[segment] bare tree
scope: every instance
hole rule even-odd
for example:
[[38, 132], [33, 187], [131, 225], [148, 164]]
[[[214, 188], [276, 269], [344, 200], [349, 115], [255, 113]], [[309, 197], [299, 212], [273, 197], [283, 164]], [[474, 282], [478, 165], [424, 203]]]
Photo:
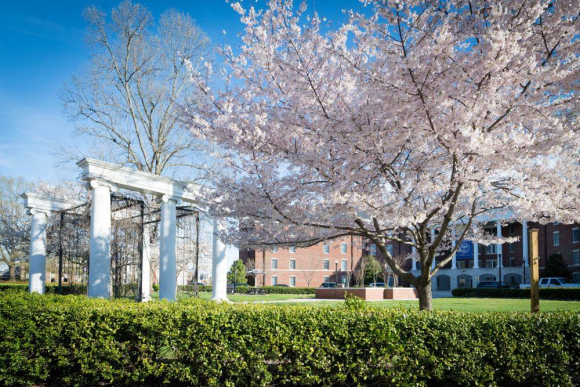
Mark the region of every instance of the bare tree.
[[27, 258], [29, 222], [29, 218], [24, 207], [20, 201], [21, 194], [32, 189], [33, 185], [29, 182], [20, 177], [16, 178], [0, 176], [0, 259], [8, 266], [10, 282], [16, 280], [16, 264], [19, 259], [23, 261]]
[[308, 259], [301, 261], [300, 270], [304, 277], [307, 287], [310, 287], [312, 281], [320, 265], [320, 257], [316, 257], [318, 258], [312, 260]]
[[144, 171], [160, 175], [167, 172], [175, 174], [177, 168], [184, 166], [198, 168], [199, 164], [191, 163], [199, 154], [198, 143], [182, 126], [178, 116], [179, 105], [183, 100], [183, 95], [197, 92], [188, 88], [186, 64], [199, 73], [203, 73], [211, 56], [210, 40], [189, 15], [170, 10], [162, 14], [155, 29], [153, 17], [147, 8], [127, 0], [115, 7], [109, 16], [95, 6], [87, 7], [83, 14], [88, 24], [87, 39], [92, 58], [85, 72], [75, 75], [64, 85], [60, 96], [66, 115], [78, 123], [77, 129], [80, 135], [92, 139], [96, 146], [94, 152], [105, 149], [108, 158]]
[[[384, 275], [385, 282], [388, 286], [389, 282], [389, 278], [393, 278], [393, 287], [398, 286], [399, 282], [399, 277], [391, 268], [386, 261], [381, 263], [384, 271], [383, 275]], [[410, 259], [411, 259], [411, 255], [407, 254], [402, 254], [394, 255], [393, 253], [392, 258], [400, 267], [404, 267], [405, 262]]]

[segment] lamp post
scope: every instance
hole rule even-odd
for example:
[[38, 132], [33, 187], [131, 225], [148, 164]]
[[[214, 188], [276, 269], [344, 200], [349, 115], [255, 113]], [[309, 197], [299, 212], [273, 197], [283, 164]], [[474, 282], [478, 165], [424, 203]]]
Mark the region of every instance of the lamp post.
[[335, 260], [335, 281], [337, 284], [337, 286], [339, 282], [338, 277], [338, 262], [339, 261]]

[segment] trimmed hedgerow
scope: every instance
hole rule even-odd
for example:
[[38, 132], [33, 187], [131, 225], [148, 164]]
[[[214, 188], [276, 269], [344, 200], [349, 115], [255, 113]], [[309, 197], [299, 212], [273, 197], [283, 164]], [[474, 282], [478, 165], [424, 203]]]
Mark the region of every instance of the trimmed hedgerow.
[[[260, 289], [264, 289], [266, 293], [273, 294], [315, 294], [315, 288], [301, 287], [292, 287], [270, 286], [261, 286]], [[194, 292], [194, 285], [182, 285], [178, 287], [178, 291], [187, 292]], [[251, 286], [236, 286], [236, 293], [249, 293], [252, 288]], [[200, 286], [198, 291], [208, 292], [212, 292], [212, 286]]]
[[[489, 298], [530, 298], [530, 289], [500, 289], [494, 289], [460, 288], [452, 290], [453, 297]], [[544, 288], [540, 289], [540, 298], [547, 300], [573, 300], [580, 301], [580, 287], [578, 288]]]
[[366, 303], [346, 301], [345, 307], [328, 307], [280, 306], [216, 303], [193, 300], [170, 303], [164, 301], [139, 304], [128, 301], [91, 300], [78, 296], [45, 296], [11, 293], [3, 293], [0, 299], [0, 385], [158, 385], [163, 384], [186, 385], [454, 385], [495, 385], [514, 386], [573, 385], [580, 382], [580, 317], [577, 313], [565, 312], [532, 314], [524, 313], [491, 313], [431, 312], [368, 308]]

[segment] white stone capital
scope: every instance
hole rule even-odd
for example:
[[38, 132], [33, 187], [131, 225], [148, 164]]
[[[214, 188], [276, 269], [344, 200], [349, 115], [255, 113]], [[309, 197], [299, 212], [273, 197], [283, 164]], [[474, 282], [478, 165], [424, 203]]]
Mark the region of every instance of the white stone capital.
[[94, 189], [101, 187], [105, 187], [109, 188], [111, 192], [117, 192], [119, 189], [117, 185], [108, 181], [100, 179], [91, 178], [89, 181], [89, 188]]
[[181, 205], [182, 201], [181, 198], [175, 196], [167, 195], [159, 195], [155, 200], [157, 204], [166, 203], [170, 201], [172, 201], [174, 202], [176, 206]]
[[31, 208], [30, 207], [27, 211], [27, 214], [31, 216], [38, 215], [43, 215], [47, 217], [50, 213], [50, 211], [45, 209]]

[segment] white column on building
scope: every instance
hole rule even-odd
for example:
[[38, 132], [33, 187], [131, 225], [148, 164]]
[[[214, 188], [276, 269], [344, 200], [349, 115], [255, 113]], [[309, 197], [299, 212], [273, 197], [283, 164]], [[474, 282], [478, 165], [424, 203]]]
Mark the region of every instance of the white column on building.
[[47, 212], [34, 209], [30, 209], [28, 212], [32, 216], [30, 230], [30, 249], [29, 272], [29, 292], [34, 293], [45, 294], [46, 259], [46, 236], [47, 220], [48, 216]]
[[227, 301], [227, 277], [228, 265], [226, 255], [226, 246], [219, 238], [219, 233], [224, 227], [218, 219], [214, 218], [213, 223], [213, 246], [212, 269], [212, 300], [219, 301]]
[[[412, 270], [417, 270], [417, 250], [415, 246], [412, 246]], [[413, 242], [415, 242], [414, 239]]]
[[[456, 227], [454, 224], [452, 227], [452, 237], [451, 246], [453, 250], [456, 246]], [[456, 254], [454, 253], [452, 257], [452, 264], [451, 269], [457, 269]]]
[[[436, 231], [434, 227], [432, 228], [431, 229], [431, 242], [432, 244], [435, 239], [436, 235]], [[431, 268], [434, 269], [436, 264], [436, 260], [434, 257]]]
[[[502, 267], [503, 267], [502, 250], [502, 244], [498, 243], [499, 244], [496, 244], [497, 255], [498, 265]], [[502, 229], [501, 222], [496, 220], [496, 224], [497, 236], [500, 237], [502, 236], [502, 232], [501, 227]]]
[[527, 221], [523, 221], [522, 224], [522, 236], [523, 252], [523, 256], [524, 266], [529, 266], [529, 249], [528, 232], [528, 228]]
[[172, 301], [176, 301], [177, 281], [176, 242], [176, 209], [177, 201], [167, 195], [163, 195], [160, 199], [161, 209], [161, 219], [159, 228], [160, 244], [159, 273], [159, 299], [165, 299]]
[[475, 269], [479, 268], [479, 243], [475, 241], [473, 241], [473, 246], [474, 260], [474, 264], [473, 268], [475, 268]]
[[143, 253], [142, 271], [141, 284], [141, 301], [146, 302], [151, 299], [150, 294], [150, 255], [150, 229], [149, 225], [144, 225], [143, 236], [143, 247], [142, 245]]
[[110, 250], [111, 228], [111, 191], [115, 191], [116, 187], [110, 184], [97, 180], [91, 180], [90, 185], [93, 191], [92, 196], [90, 244], [89, 274], [88, 291], [88, 296], [94, 298], [110, 298], [110, 273], [111, 261]]

